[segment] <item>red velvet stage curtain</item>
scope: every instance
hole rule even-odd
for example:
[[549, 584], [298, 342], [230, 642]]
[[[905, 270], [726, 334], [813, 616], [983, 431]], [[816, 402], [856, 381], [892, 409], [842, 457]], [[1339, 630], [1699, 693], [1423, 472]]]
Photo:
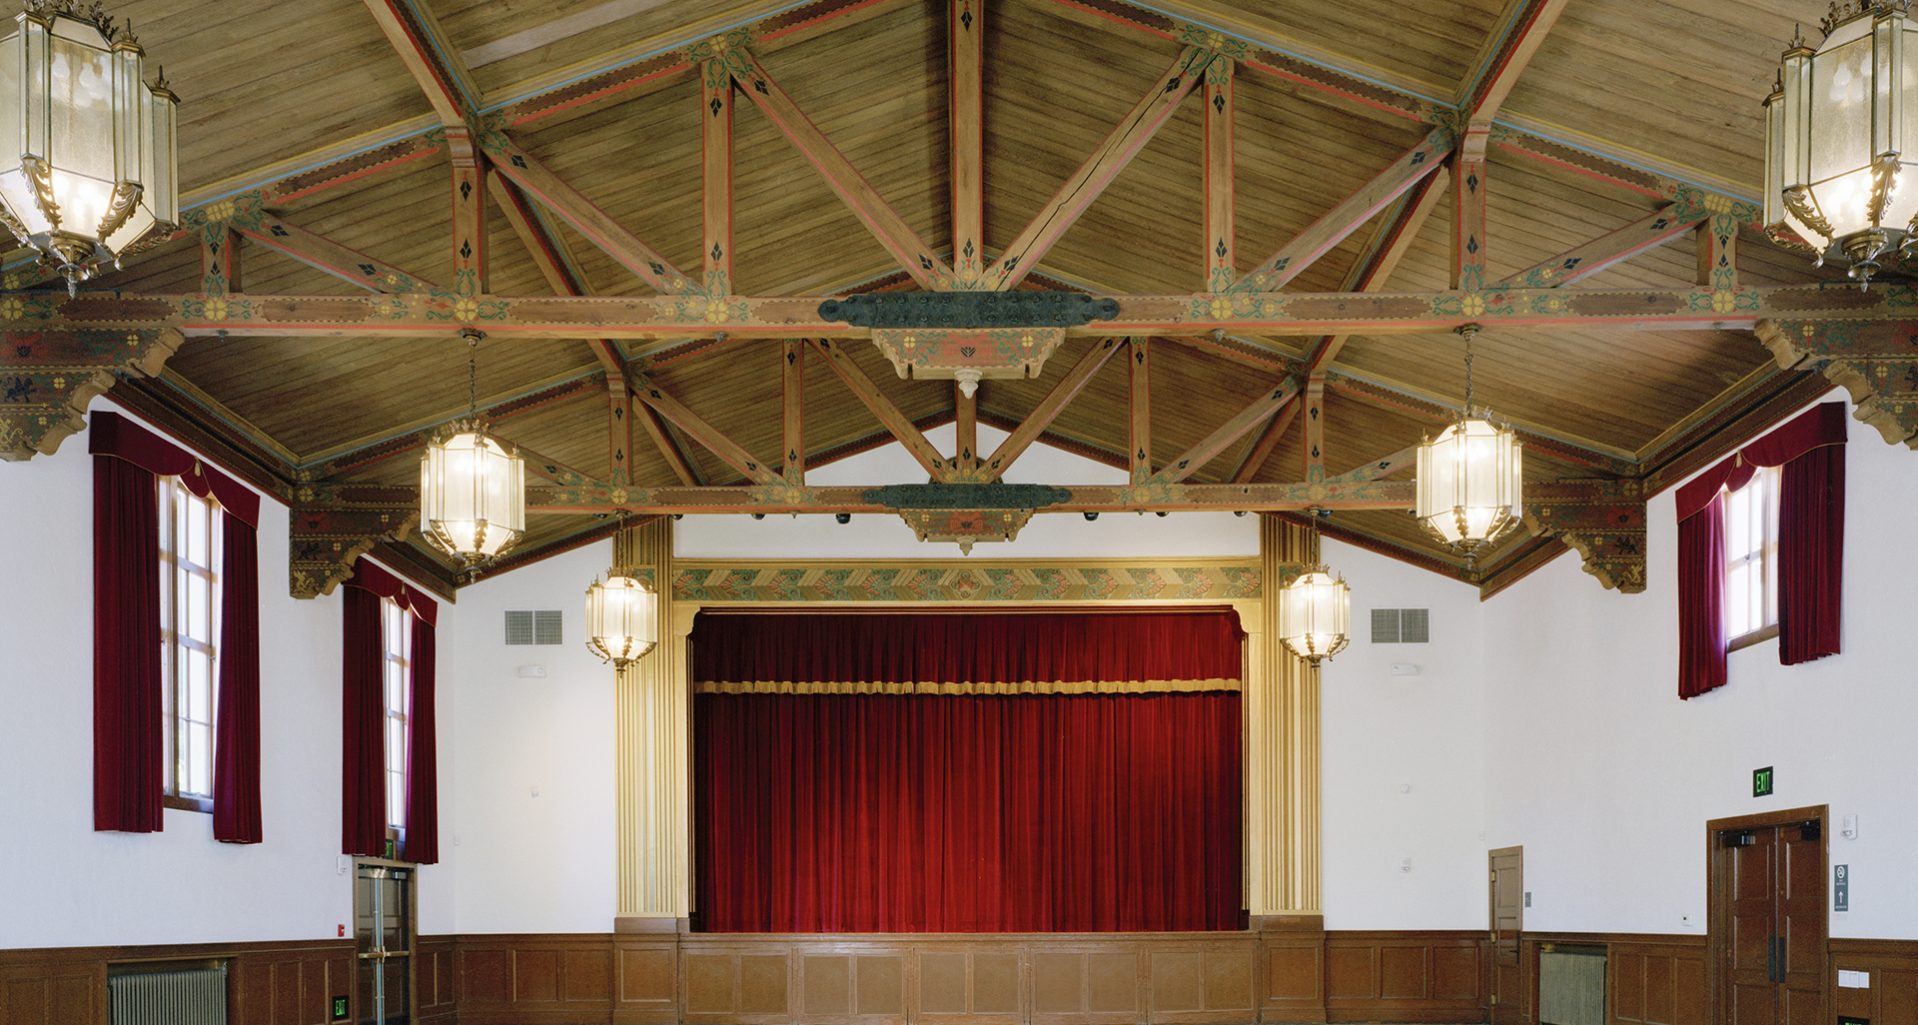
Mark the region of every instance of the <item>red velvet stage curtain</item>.
[[1724, 685], [1727, 678], [1727, 639], [1725, 635], [1724, 594], [1726, 558], [1726, 527], [1722, 509], [1723, 497], [1714, 493], [1701, 513], [1678, 522], [1679, 696], [1686, 700]]
[[220, 583], [221, 613], [214, 774], [213, 834], [216, 840], [232, 843], [258, 843], [262, 841], [260, 778], [260, 673], [257, 529], [251, 524], [229, 513], [223, 516], [223, 575]]
[[747, 615], [703, 616], [695, 630], [695, 852], [701, 929], [714, 932], [1085, 931], [1242, 929], [1241, 639], [1232, 612], [1159, 613]]
[[[1722, 623], [1724, 560], [1722, 493], [1745, 486], [1759, 467], [1780, 467], [1779, 561], [1780, 663], [1795, 664], [1838, 652], [1841, 615], [1844, 491], [1844, 450], [1848, 429], [1844, 403], [1821, 403], [1698, 475], [1675, 493], [1679, 529], [1680, 658], [1679, 697], [1690, 698], [1724, 684], [1727, 641]], [[1716, 563], [1705, 559], [1714, 551]]]
[[154, 832], [163, 829], [164, 756], [160, 629], [157, 489], [154, 474], [131, 462], [99, 454], [94, 461], [94, 639], [94, 829], [101, 831]]
[[411, 620], [412, 678], [409, 726], [407, 789], [403, 855], [406, 860], [421, 864], [435, 864], [438, 860], [436, 723], [435, 677], [436, 673], [436, 649], [435, 624], [416, 614]]
[[362, 587], [342, 587], [344, 611], [343, 647], [342, 790], [342, 854], [377, 856], [384, 854], [386, 819], [385, 795], [382, 616], [379, 596]]

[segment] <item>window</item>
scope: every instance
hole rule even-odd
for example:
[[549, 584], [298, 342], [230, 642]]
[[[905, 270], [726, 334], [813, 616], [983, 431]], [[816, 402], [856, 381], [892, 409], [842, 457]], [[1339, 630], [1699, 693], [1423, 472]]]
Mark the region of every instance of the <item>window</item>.
[[393, 599], [382, 599], [382, 626], [384, 662], [386, 821], [391, 831], [405, 828], [410, 700], [411, 644], [410, 613]]
[[1726, 634], [1733, 648], [1777, 636], [1779, 473], [1778, 468], [1760, 468], [1746, 485], [1727, 494], [1724, 505], [1727, 559], [1725, 597]]
[[168, 806], [210, 811], [213, 785], [213, 745], [218, 687], [216, 638], [218, 634], [219, 593], [222, 552], [219, 506], [194, 494], [176, 477], [160, 477], [158, 507], [163, 703], [166, 768], [165, 796]]

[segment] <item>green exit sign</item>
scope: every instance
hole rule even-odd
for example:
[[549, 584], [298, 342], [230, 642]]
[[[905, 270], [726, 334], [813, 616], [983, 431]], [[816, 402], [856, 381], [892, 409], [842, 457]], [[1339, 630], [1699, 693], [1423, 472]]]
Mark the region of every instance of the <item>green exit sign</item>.
[[334, 996], [332, 1000], [332, 1007], [331, 1016], [333, 1021], [342, 1021], [348, 1019], [348, 996]]
[[1754, 798], [1772, 796], [1774, 787], [1774, 767], [1767, 767], [1753, 770], [1752, 777], [1752, 790]]

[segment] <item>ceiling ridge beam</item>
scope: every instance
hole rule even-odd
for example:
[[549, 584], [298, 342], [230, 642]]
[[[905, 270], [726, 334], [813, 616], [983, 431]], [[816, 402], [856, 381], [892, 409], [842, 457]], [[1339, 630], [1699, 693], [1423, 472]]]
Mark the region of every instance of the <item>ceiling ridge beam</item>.
[[1496, 115], [1563, 12], [1568, 0], [1508, 0], [1508, 17], [1500, 19], [1502, 24], [1510, 27], [1501, 39], [1495, 35], [1496, 42], [1485, 50], [1461, 87], [1458, 96], [1458, 106], [1468, 121], [1489, 123]]
[[438, 25], [428, 9], [418, 8], [409, 0], [364, 0], [364, 4], [444, 126], [465, 125], [472, 116], [474, 101], [458, 59], [446, 45]]
[[1060, 188], [986, 270], [983, 287], [1001, 291], [1012, 289], [1041, 262], [1052, 247], [1171, 117], [1185, 97], [1202, 81], [1211, 62], [1228, 57], [1199, 45], [1187, 44], [1168, 69], [1110, 132], [1095, 151], [1061, 184]]
[[[749, 484], [700, 487], [614, 487], [602, 481], [573, 486], [528, 487], [528, 512], [565, 514], [668, 513], [838, 514], [889, 513], [905, 509], [898, 490], [923, 491], [931, 499], [992, 503], [998, 493], [1019, 490], [981, 482], [880, 487], [870, 485], [766, 488]], [[1254, 484], [1157, 483], [1148, 491], [1129, 485], [1050, 485], [1051, 502], [1033, 511], [1055, 513], [1216, 511], [1405, 510], [1413, 506], [1414, 484], [1408, 481]], [[979, 508], [1014, 510], [1022, 507], [982, 504]]]
[[1452, 151], [1457, 138], [1451, 130], [1437, 127], [1418, 143], [1397, 157], [1384, 169], [1234, 283], [1232, 292], [1270, 292], [1279, 290], [1386, 207], [1444, 165], [1444, 156]]
[[888, 252], [924, 289], [941, 290], [952, 287], [954, 274], [935, 248], [921, 238], [784, 91], [752, 52], [722, 37], [694, 50], [723, 66], [742, 90], [792, 144]]

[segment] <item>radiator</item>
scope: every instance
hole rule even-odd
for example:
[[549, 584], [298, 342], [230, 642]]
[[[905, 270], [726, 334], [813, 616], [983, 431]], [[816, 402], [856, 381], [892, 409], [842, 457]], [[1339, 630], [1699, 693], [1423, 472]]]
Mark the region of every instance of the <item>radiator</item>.
[[1541, 949], [1539, 973], [1540, 990], [1539, 1025], [1606, 1025], [1606, 984], [1607, 962], [1605, 947], [1582, 948], [1557, 946]]
[[108, 979], [109, 999], [109, 1025], [227, 1025], [227, 975], [225, 965], [181, 970], [145, 971], [110, 974]]

